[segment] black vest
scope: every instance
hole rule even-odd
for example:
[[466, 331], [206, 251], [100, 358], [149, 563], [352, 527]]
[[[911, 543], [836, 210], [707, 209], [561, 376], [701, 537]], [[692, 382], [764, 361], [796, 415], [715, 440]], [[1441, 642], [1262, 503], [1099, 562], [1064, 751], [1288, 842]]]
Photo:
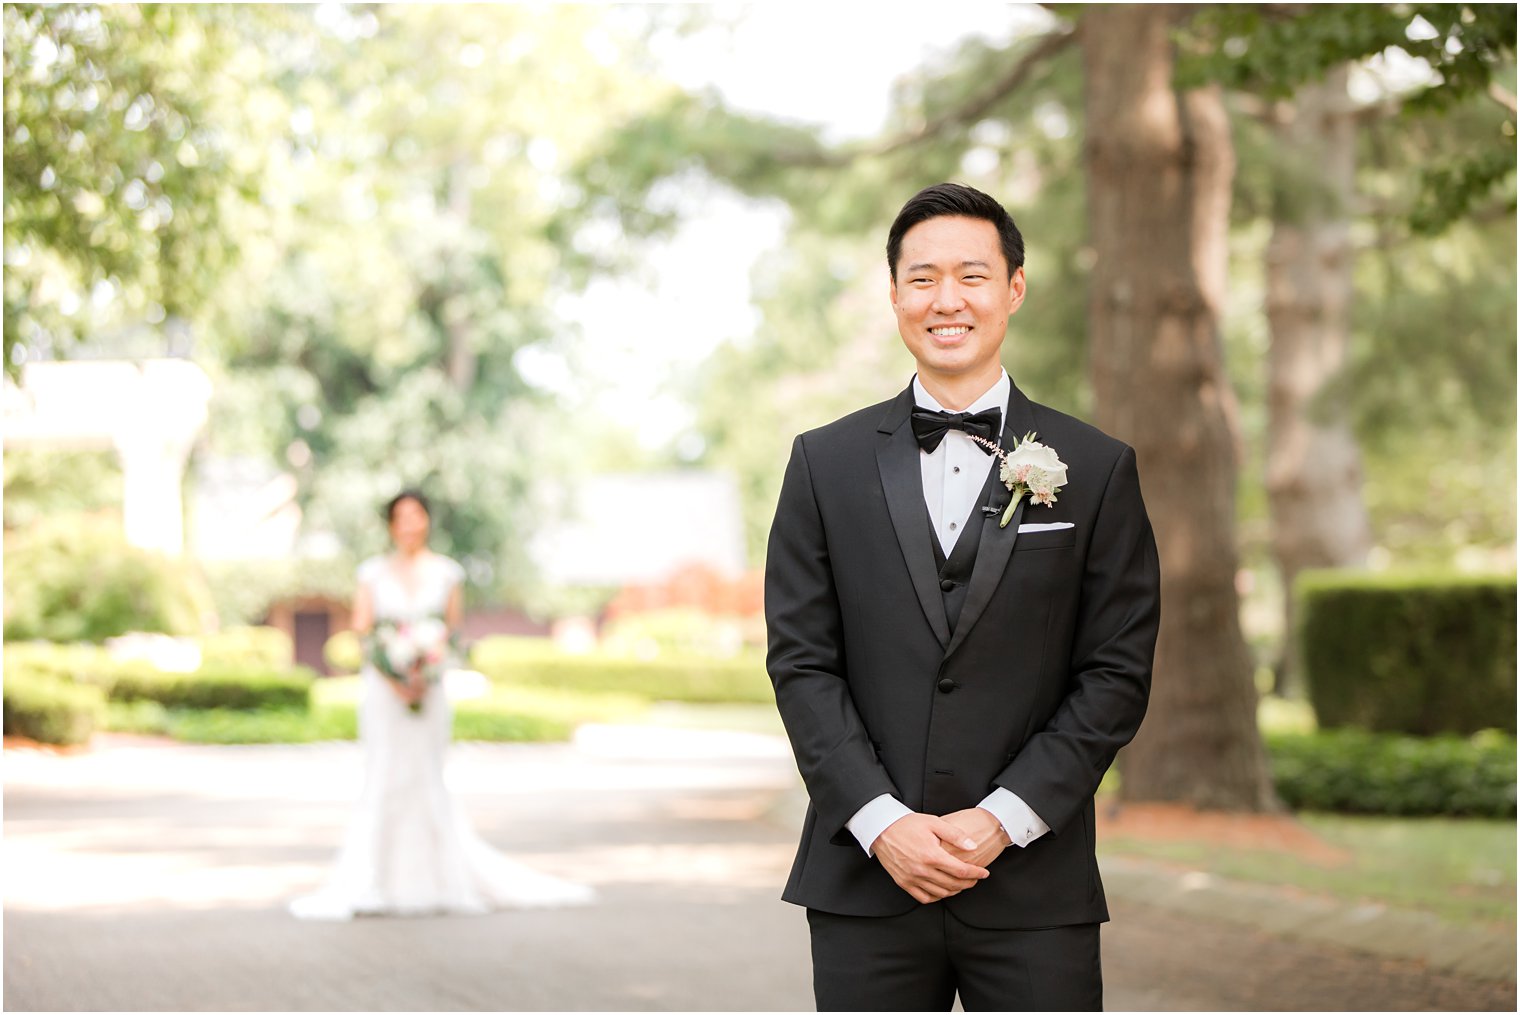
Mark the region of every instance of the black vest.
[[947, 559], [931, 519], [929, 525], [931, 543], [938, 572], [939, 583], [951, 632], [955, 629], [966, 598], [967, 588], [975, 565], [985, 518], [984, 507], [992, 504], [999, 516], [1008, 499], [1000, 481], [997, 463], [993, 462], [988, 471], [988, 477], [967, 518], [963, 521], [960, 533]]

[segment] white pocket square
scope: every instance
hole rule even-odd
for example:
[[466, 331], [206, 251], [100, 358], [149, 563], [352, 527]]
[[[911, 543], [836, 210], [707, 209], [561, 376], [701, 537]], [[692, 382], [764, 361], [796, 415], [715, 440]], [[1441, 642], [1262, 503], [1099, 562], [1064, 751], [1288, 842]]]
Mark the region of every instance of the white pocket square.
[[1075, 527], [1073, 522], [1056, 522], [1054, 523], [1021, 523], [1018, 529], [1018, 533], [1026, 533], [1061, 530]]

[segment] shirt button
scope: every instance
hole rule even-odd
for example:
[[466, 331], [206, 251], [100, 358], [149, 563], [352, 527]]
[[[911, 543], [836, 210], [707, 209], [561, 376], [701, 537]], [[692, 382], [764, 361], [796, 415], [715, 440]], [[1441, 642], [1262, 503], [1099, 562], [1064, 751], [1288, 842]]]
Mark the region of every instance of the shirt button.
[[959, 466], [953, 466], [951, 471], [955, 474], [960, 474], [961, 470]]
[[958, 526], [958, 523], [952, 522], [949, 524], [949, 528], [952, 532], [956, 530]]

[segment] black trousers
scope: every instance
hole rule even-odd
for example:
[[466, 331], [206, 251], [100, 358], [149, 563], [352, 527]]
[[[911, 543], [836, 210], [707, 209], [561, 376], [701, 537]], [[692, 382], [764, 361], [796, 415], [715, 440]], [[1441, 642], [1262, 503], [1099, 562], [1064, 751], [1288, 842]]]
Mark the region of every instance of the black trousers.
[[950, 1011], [958, 992], [965, 1011], [1099, 1011], [1103, 1007], [1099, 924], [1089, 924], [1034, 930], [983, 929], [966, 925], [940, 903], [930, 903], [895, 918], [850, 917], [808, 909], [813, 954], [815, 999], [819, 1011]]

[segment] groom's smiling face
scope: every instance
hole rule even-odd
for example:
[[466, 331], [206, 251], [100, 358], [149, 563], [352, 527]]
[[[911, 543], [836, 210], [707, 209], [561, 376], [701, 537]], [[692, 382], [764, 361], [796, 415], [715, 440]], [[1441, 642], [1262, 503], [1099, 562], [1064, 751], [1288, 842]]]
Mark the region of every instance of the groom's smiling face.
[[1024, 298], [1024, 274], [1022, 266], [1010, 275], [995, 224], [982, 219], [959, 216], [940, 216], [918, 223], [904, 234], [890, 292], [902, 339], [917, 362], [921, 376], [946, 379], [983, 376], [995, 381], [1009, 316], [1017, 310]]

